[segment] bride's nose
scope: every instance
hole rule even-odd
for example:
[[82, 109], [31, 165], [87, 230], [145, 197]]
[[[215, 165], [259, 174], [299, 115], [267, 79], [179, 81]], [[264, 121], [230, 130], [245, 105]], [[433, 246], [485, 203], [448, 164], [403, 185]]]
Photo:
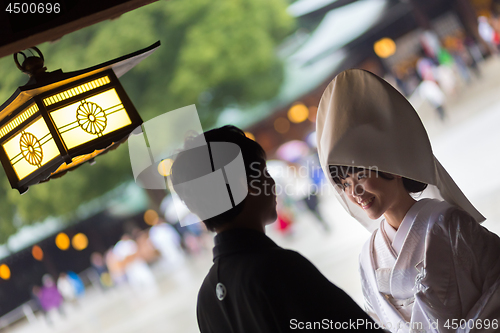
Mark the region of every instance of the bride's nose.
[[352, 184], [354, 185], [350, 187], [352, 197], [356, 199], [359, 203], [361, 201], [361, 197], [364, 193], [364, 188], [362, 184]]

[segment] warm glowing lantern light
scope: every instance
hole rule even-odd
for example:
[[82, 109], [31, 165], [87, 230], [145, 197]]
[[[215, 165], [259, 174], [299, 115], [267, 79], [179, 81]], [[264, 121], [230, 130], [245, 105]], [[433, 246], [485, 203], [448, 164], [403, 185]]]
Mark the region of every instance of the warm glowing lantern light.
[[274, 121], [274, 127], [277, 132], [281, 134], [287, 133], [290, 127], [290, 123], [286, 118], [280, 117]]
[[[12, 187], [23, 193], [32, 185], [60, 176], [86, 162], [93, 162], [95, 157], [115, 148], [127, 139], [129, 134], [142, 123], [141, 118], [119, 82], [118, 78], [152, 53], [161, 44], [158, 42], [147, 48], [97, 66], [75, 72], [65, 73], [60, 70], [46, 72], [43, 55], [37, 48], [33, 48], [39, 55], [27, 57], [21, 51], [15, 54], [14, 59], [18, 67], [30, 76], [28, 83], [17, 90], [0, 108], [0, 158]], [[25, 58], [21, 66], [18, 60], [19, 54]]]
[[69, 248], [70, 244], [70, 240], [68, 236], [64, 233], [60, 233], [56, 236], [55, 241], [55, 243], [57, 247], [61, 250], [66, 250]]
[[386, 58], [392, 55], [396, 52], [396, 45], [394, 41], [392, 39], [388, 38], [383, 38], [374, 43], [374, 50], [377, 55], [378, 56], [382, 58]]
[[41, 261], [43, 260], [43, 255], [44, 257], [43, 250], [38, 245], [34, 245], [32, 248], [32, 255], [36, 260]]
[[158, 171], [160, 174], [161, 175], [165, 177], [169, 176], [171, 173], [171, 168], [173, 164], [173, 160], [171, 159], [165, 159], [160, 162], [158, 166]]
[[11, 276], [11, 272], [9, 268], [6, 264], [2, 264], [1, 266], [0, 264], [0, 278], [5, 279], [3, 280], [8, 280]]
[[144, 214], [144, 221], [149, 225], [154, 225], [158, 222], [159, 218], [158, 214], [155, 210], [149, 209]]
[[309, 110], [304, 104], [300, 103], [292, 106], [289, 110], [287, 114], [289, 120], [294, 123], [300, 123], [308, 119], [309, 114]]
[[77, 234], [73, 236], [71, 243], [72, 243], [73, 248], [79, 251], [86, 249], [88, 245], [88, 239], [86, 235], [82, 233], [77, 233]]

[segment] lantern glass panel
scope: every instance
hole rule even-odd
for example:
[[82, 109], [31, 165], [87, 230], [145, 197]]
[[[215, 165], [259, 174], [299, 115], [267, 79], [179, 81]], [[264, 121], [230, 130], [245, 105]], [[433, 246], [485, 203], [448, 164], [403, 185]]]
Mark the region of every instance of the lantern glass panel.
[[23, 179], [46, 164], [54, 158], [59, 156], [59, 151], [55, 142], [43, 118], [40, 117], [30, 125], [25, 128], [12, 138], [2, 145], [12, 166], [19, 180]]
[[85, 98], [79, 101], [51, 112], [50, 114], [67, 148], [71, 149], [124, 127], [132, 123], [115, 89], [113, 88], [90, 97]]

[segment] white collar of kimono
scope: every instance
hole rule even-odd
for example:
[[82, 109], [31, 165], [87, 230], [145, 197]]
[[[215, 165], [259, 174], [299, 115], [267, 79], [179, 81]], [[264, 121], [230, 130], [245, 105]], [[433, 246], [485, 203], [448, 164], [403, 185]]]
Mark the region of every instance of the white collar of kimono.
[[386, 234], [391, 243], [393, 242], [395, 237], [398, 230], [396, 230], [388, 223], [386, 219], [384, 219], [382, 224], [381, 226], [383, 227]]
[[[486, 220], [473, 206], [434, 156], [426, 131], [416, 112], [404, 96], [383, 79], [367, 71], [356, 69], [351, 69], [341, 73], [335, 77], [325, 90], [318, 107], [317, 124], [317, 139], [320, 162], [325, 174], [337, 191], [340, 201], [346, 210], [370, 231], [375, 230], [381, 222], [369, 219], [363, 209], [349, 200], [341, 189], [335, 184], [330, 176], [329, 165], [370, 168], [416, 180], [437, 187], [440, 196], [449, 203], [457, 206], [468, 212], [477, 222]], [[431, 198], [440, 197], [430, 194]]]
[[425, 204], [429, 202], [429, 199], [422, 199], [413, 204], [406, 214], [400, 226], [396, 232], [395, 231], [394, 238], [390, 241], [392, 241], [392, 246], [395, 251], [399, 255], [403, 246], [404, 242], [413, 223], [418, 213], [422, 208]]
[[401, 224], [397, 230], [392, 227], [385, 218], [383, 221], [382, 226], [384, 229], [385, 233], [397, 255], [399, 255], [407, 235], [412, 225], [414, 220], [418, 213], [425, 204], [430, 199], [421, 199], [423, 200], [416, 201], [408, 211], [403, 219]]

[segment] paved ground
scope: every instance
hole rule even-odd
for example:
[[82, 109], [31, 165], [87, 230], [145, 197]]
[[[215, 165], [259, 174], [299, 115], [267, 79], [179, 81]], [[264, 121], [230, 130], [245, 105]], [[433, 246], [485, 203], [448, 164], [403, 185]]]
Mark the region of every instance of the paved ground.
[[[423, 105], [419, 111], [430, 136], [436, 156], [479, 210], [489, 219], [483, 224], [500, 235], [500, 180], [495, 167], [499, 165], [500, 157], [498, 147], [500, 143], [500, 101], [498, 92], [500, 87], [500, 60], [494, 59], [482, 65], [483, 77], [461, 91], [447, 106], [448, 121], [442, 124], [437, 120], [437, 116], [428, 105]], [[196, 295], [203, 278], [211, 264], [211, 254], [207, 253], [190, 261], [174, 274], [158, 276], [159, 292], [156, 296], [137, 298], [127, 287], [104, 293], [91, 289], [78, 307], [68, 306], [66, 318], [55, 317], [55, 325], [50, 328], [42, 318], [30, 323], [23, 321], [5, 331], [11, 333], [43, 332], [72, 333], [131, 333], [135, 332], [162, 333], [198, 333], [195, 311]], [[326, 234], [311, 214], [303, 213], [294, 226], [294, 232], [290, 237], [284, 238], [271, 229], [268, 233], [279, 245], [297, 250], [308, 258], [333, 282], [342, 288], [358, 302], [362, 301], [357, 260], [359, 252], [369, 233], [345, 213], [333, 196], [324, 196], [321, 201], [321, 210], [332, 228], [332, 233]]]

